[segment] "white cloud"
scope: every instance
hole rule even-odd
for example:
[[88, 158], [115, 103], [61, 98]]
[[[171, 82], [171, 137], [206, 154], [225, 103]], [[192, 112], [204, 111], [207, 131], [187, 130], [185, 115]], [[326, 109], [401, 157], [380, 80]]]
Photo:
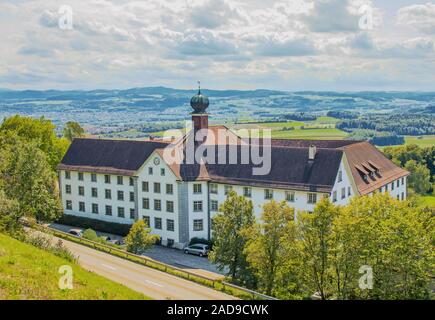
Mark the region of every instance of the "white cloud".
[[[337, 79], [344, 79], [343, 74], [351, 77], [359, 66], [370, 66], [364, 74], [379, 78], [379, 70], [392, 73], [395, 61], [398, 75], [404, 63], [421, 66], [416, 70], [422, 80], [429, 77], [422, 73], [432, 70], [434, 48], [433, 29], [433, 5], [411, 5], [398, 9], [397, 24], [391, 19], [381, 24], [382, 11], [391, 9], [375, 2], [379, 8], [374, 7], [375, 29], [369, 32], [360, 30], [358, 24], [360, 17], [359, 9], [364, 2], [374, 6], [375, 1], [357, 0], [206, 0], [154, 0], [140, 1], [76, 0], [70, 3], [73, 10], [73, 30], [59, 30], [59, 4], [58, 0], [4, 1], [0, 5], [0, 40], [2, 47], [0, 54], [0, 87], [16, 86], [29, 87], [125, 87], [147, 85], [170, 85], [188, 88], [199, 76], [210, 86], [271, 87], [291, 90], [283, 86], [306, 85], [311, 89]], [[394, 24], [396, 37], [391, 37], [386, 31], [388, 24]], [[403, 31], [410, 27], [415, 29], [411, 35]]]
[[412, 27], [422, 32], [429, 34], [435, 34], [435, 4], [431, 3], [427, 3], [425, 4], [413, 5], [401, 8], [397, 14], [397, 21], [399, 25], [404, 25]]

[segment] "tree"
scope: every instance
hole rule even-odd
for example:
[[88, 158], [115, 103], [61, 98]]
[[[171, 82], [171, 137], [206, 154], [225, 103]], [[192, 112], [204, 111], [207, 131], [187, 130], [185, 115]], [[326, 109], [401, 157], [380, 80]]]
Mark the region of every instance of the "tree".
[[132, 226], [125, 240], [127, 247], [127, 251], [136, 254], [140, 253], [151, 248], [154, 243], [159, 240], [159, 236], [150, 234], [151, 230], [147, 226], [143, 220], [137, 220]]
[[227, 269], [227, 275], [231, 276], [233, 280], [237, 281], [243, 284], [253, 286], [254, 284], [252, 273], [246, 260], [246, 254], [242, 251], [248, 239], [247, 235], [243, 231], [248, 228], [253, 226], [255, 219], [253, 212], [253, 206], [251, 201], [242, 196], [238, 196], [233, 190], [227, 196], [226, 201], [221, 205], [219, 213], [213, 218], [212, 229], [212, 233], [214, 242], [213, 251], [209, 254], [209, 258], [213, 263], [217, 264], [218, 269], [222, 271]]
[[260, 223], [255, 224], [245, 230], [245, 233], [248, 238], [244, 251], [248, 262], [252, 267], [257, 277], [260, 290], [264, 291], [267, 295], [271, 295], [276, 286], [278, 275], [283, 267], [285, 261], [289, 255], [284, 251], [289, 248], [287, 241], [294, 242], [296, 238], [296, 233], [294, 221], [294, 210], [287, 205], [285, 201], [279, 203], [272, 200], [264, 205]]
[[81, 137], [83, 137], [85, 132], [83, 128], [81, 127], [79, 123], [71, 121], [70, 121], [66, 123], [64, 128], [63, 131], [63, 136], [71, 142], [74, 138]]
[[0, 134], [10, 134], [17, 137], [24, 142], [34, 143], [34, 145], [46, 154], [49, 165], [54, 171], [61, 160], [67, 149], [69, 144], [68, 140], [62, 138], [58, 138], [55, 133], [55, 127], [53, 123], [43, 117], [37, 119], [17, 115], [7, 118], [6, 117], [0, 127]]
[[2, 180], [4, 185], [4, 192], [9, 199], [13, 199], [17, 201], [21, 215], [33, 217], [39, 220], [48, 221], [52, 221], [58, 218], [62, 213], [62, 208], [57, 187], [57, 179], [56, 175], [50, 168], [48, 164], [46, 155], [33, 143], [27, 142], [25, 143], [18, 139], [14, 144], [6, 144], [2, 146], [0, 142], [0, 149], [4, 156], [6, 163], [0, 167], [0, 180]]
[[13, 233], [20, 229], [19, 221], [20, 215], [18, 208], [18, 204], [15, 200], [11, 200], [7, 198], [4, 192], [0, 188], [0, 231], [4, 231], [9, 233]]
[[409, 160], [405, 165], [405, 169], [410, 172], [408, 179], [408, 183], [410, 187], [412, 187], [415, 191], [417, 193], [423, 194], [427, 192], [431, 189], [430, 176], [430, 171], [425, 165], [419, 164], [414, 160]]
[[298, 223], [299, 235], [301, 240], [300, 253], [300, 258], [305, 264], [304, 276], [308, 292], [317, 292], [323, 300], [331, 296], [333, 290], [332, 286], [333, 280], [333, 274], [331, 266], [331, 248], [333, 236], [332, 231], [332, 227], [334, 219], [339, 213], [339, 207], [334, 206], [327, 198], [323, 198], [316, 206], [313, 213], [301, 213], [298, 217]]
[[[367, 196], [353, 199], [349, 205], [343, 208], [343, 212], [335, 219], [333, 231], [337, 236], [340, 245], [338, 250], [344, 259], [335, 261], [340, 267], [342, 278], [347, 275], [347, 286], [342, 285], [342, 290], [335, 293], [338, 298], [347, 299], [353, 298], [362, 299], [423, 299], [428, 298], [429, 286], [434, 263], [433, 247], [434, 235], [434, 218], [430, 211], [425, 211], [411, 206], [408, 202], [398, 201], [385, 194], [378, 194], [371, 197]], [[361, 276], [358, 272], [358, 268], [364, 265], [368, 266], [372, 269], [374, 282], [372, 290], [362, 290], [358, 285], [358, 280]]]

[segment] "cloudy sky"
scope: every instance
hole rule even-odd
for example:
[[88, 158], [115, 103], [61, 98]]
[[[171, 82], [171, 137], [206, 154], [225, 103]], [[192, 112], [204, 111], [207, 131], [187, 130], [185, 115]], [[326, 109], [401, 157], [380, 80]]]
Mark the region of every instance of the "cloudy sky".
[[435, 91], [435, 2], [413, 0], [277, 0], [150, 0], [138, 1], [116, 0], [44, 0], [38, 1], [0, 0], [0, 88], [29, 89], [75, 89], [126, 88], [144, 86], [169, 86], [177, 88], [191, 88], [196, 86], [196, 81], [201, 80], [204, 87], [216, 89], [249, 89], [262, 88], [288, 90], [328, 90], [347, 91], [370, 90], [414, 90]]

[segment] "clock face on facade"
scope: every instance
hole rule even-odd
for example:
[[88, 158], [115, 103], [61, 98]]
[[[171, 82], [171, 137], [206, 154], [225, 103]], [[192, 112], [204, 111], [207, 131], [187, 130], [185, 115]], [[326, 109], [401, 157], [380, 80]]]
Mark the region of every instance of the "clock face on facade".
[[157, 156], [155, 159], [154, 157], [154, 163], [155, 165], [159, 165], [160, 164], [160, 160]]

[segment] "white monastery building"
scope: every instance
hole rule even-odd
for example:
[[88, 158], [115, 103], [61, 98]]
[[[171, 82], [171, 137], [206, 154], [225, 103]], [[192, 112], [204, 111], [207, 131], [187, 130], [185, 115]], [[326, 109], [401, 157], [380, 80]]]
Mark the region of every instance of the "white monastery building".
[[[152, 140], [145, 141], [81, 138], [74, 139], [66, 154], [58, 167], [59, 183], [65, 214], [101, 221], [132, 225], [136, 219], [143, 219], [160, 238], [163, 245], [184, 248], [193, 237], [210, 239], [210, 226], [212, 217], [217, 213], [221, 204], [225, 201], [227, 192], [231, 190], [252, 199], [256, 217], [260, 216], [263, 204], [270, 200], [285, 201], [296, 210], [312, 211], [317, 201], [326, 195], [336, 205], [345, 205], [355, 196], [372, 194], [376, 192], [388, 192], [391, 196], [400, 200], [406, 200], [407, 172], [393, 163], [369, 142], [341, 140], [288, 140], [284, 139], [256, 140], [243, 139], [224, 126], [208, 126], [208, 98], [199, 91], [191, 100], [193, 129], [176, 141]], [[240, 160], [246, 148], [263, 147], [263, 152], [270, 152], [268, 171], [263, 175], [254, 174], [254, 168], [259, 165], [250, 160], [244, 162]], [[199, 148], [207, 149], [201, 159], [190, 162], [185, 160]], [[230, 157], [232, 150], [237, 156], [237, 161], [220, 163], [218, 156]], [[166, 151], [180, 161], [169, 161]]]

